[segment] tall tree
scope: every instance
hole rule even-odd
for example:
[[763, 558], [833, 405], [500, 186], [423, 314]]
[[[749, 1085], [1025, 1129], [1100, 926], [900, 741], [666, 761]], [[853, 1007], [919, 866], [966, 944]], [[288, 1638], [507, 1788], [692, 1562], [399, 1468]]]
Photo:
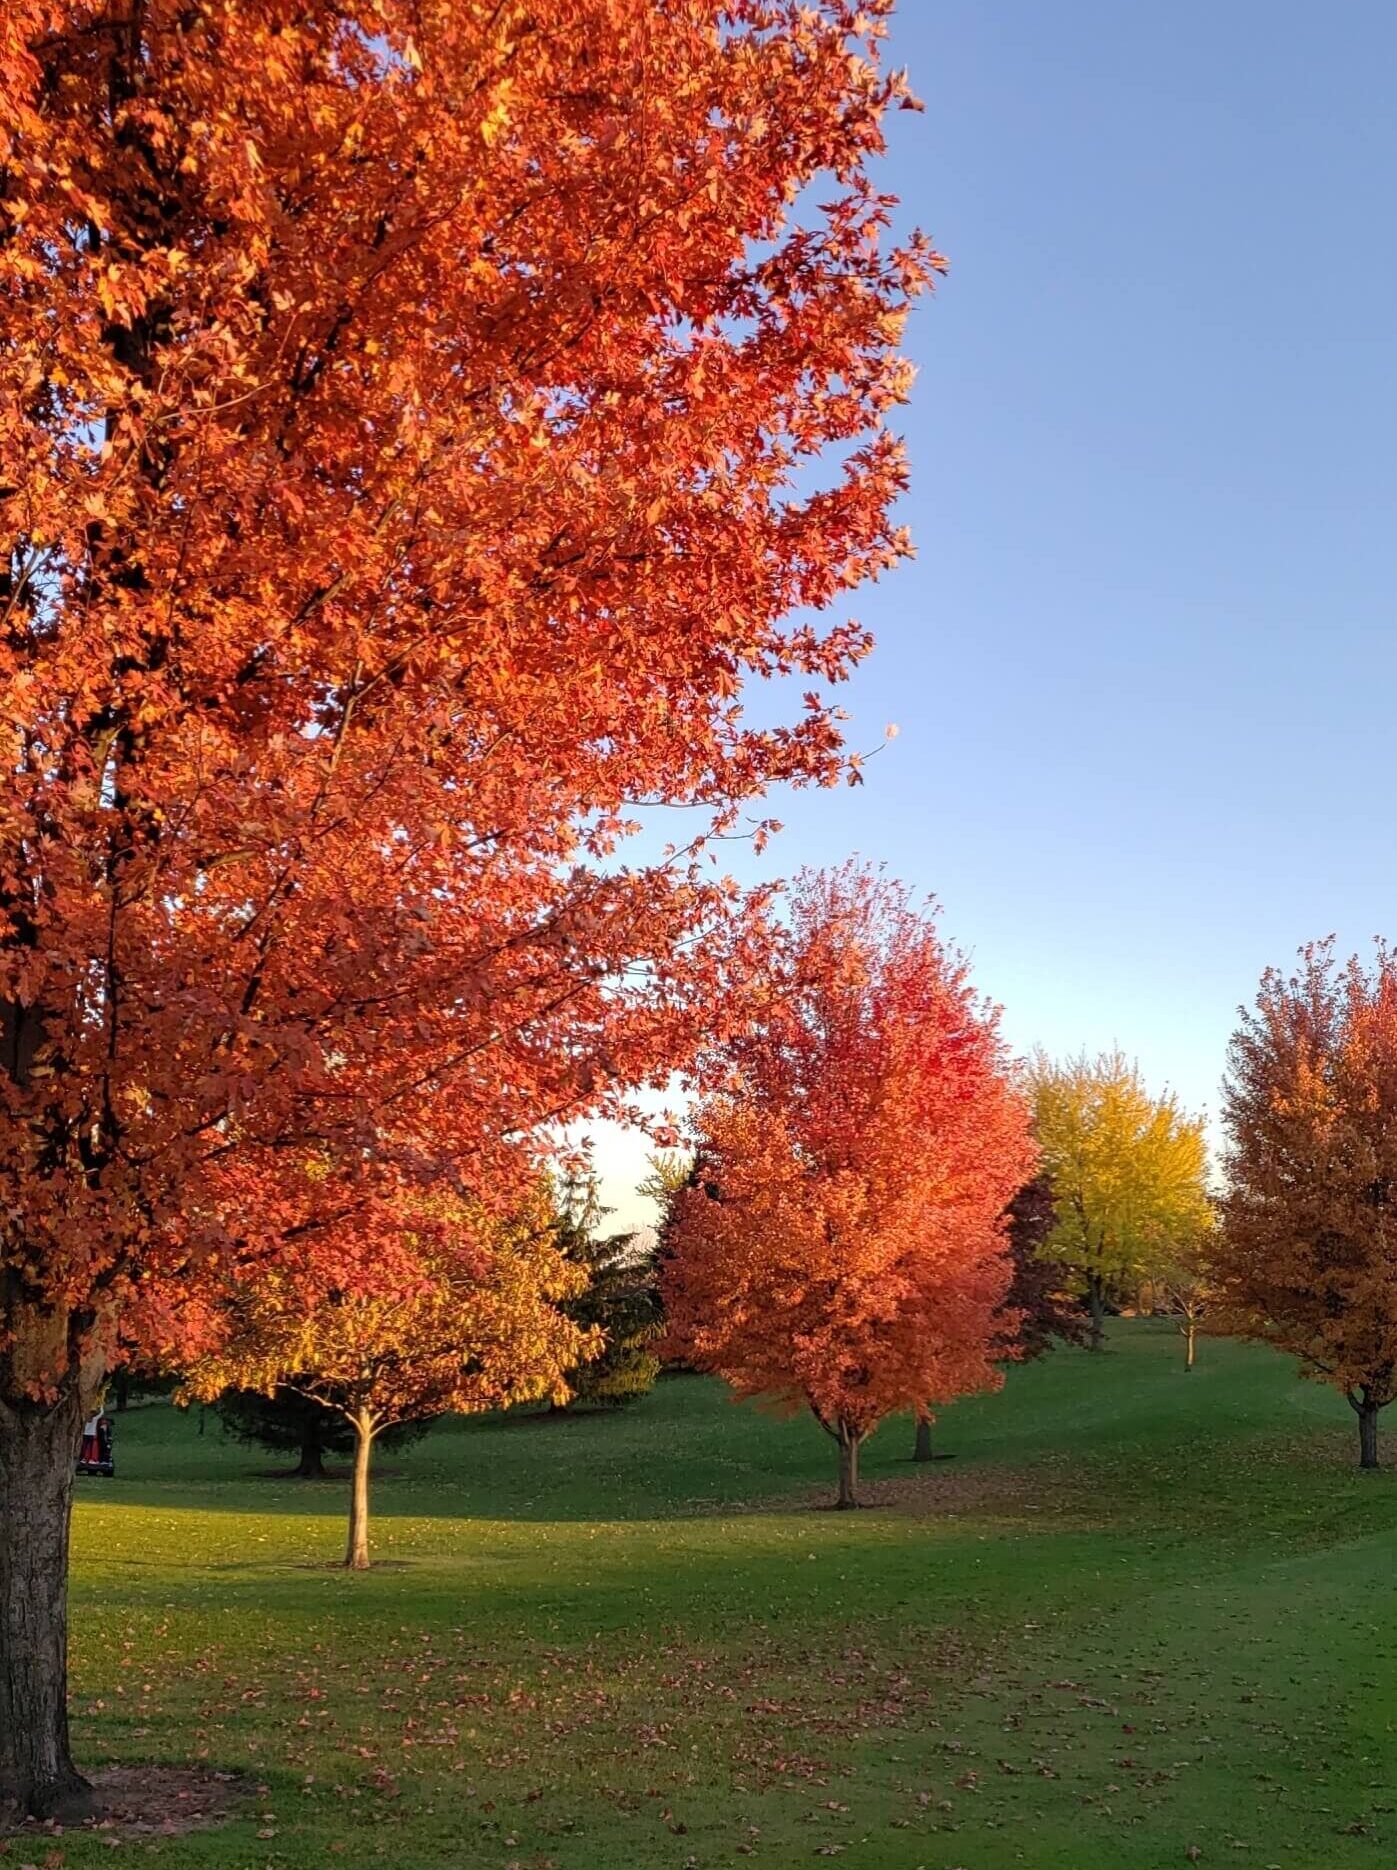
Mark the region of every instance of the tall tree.
[[698, 1186], [697, 1166], [692, 1150], [671, 1148], [654, 1151], [649, 1157], [647, 1174], [637, 1186], [637, 1193], [654, 1202], [656, 1213], [654, 1258], [656, 1308], [661, 1327], [658, 1349], [664, 1367], [675, 1373], [692, 1371], [692, 1367], [680, 1353], [676, 1343], [665, 1331], [663, 1267], [669, 1251], [668, 1243], [678, 1197], [687, 1186]]
[[193, 1364], [185, 1379], [189, 1393], [212, 1400], [231, 1385], [273, 1393], [285, 1386], [347, 1428], [354, 1441], [346, 1569], [369, 1569], [369, 1483], [373, 1448], [384, 1433], [452, 1412], [473, 1413], [546, 1397], [567, 1398], [567, 1372], [601, 1349], [600, 1334], [575, 1325], [561, 1310], [561, 1302], [577, 1295], [584, 1277], [557, 1249], [548, 1194], [543, 1187], [514, 1221], [497, 1224], [460, 1203], [431, 1202], [438, 1226], [407, 1237], [415, 1274], [407, 1292], [335, 1291], [309, 1303], [295, 1281], [271, 1278], [227, 1285], [225, 1328], [218, 1348]]
[[1106, 1298], [1112, 1285], [1137, 1280], [1153, 1253], [1196, 1228], [1207, 1213], [1207, 1156], [1203, 1121], [1185, 1113], [1172, 1093], [1150, 1094], [1136, 1066], [1117, 1050], [1055, 1062], [1040, 1051], [1026, 1072], [1044, 1170], [1052, 1184], [1058, 1217], [1043, 1251], [1071, 1267], [1085, 1288], [1092, 1320], [1091, 1346], [1100, 1350]]
[[693, 1158], [689, 1152], [675, 1148], [653, 1151], [648, 1160], [647, 1174], [637, 1186], [637, 1193], [655, 1204], [658, 1228], [663, 1228], [675, 1198], [691, 1180], [694, 1168]]
[[723, 1086], [699, 1107], [697, 1172], [673, 1200], [661, 1275], [671, 1337], [690, 1362], [721, 1374], [741, 1396], [764, 1396], [787, 1408], [808, 1406], [839, 1447], [839, 1505], [856, 1506], [859, 1446], [885, 1415], [1001, 1382], [996, 1360], [1011, 1353], [1017, 1320], [1001, 1309], [1011, 1274], [1004, 1235], [1004, 1205], [1035, 1163], [1027, 1110], [1011, 1081], [994, 1011], [975, 997], [962, 959], [944, 947], [902, 887], [851, 865], [800, 879], [792, 904], [792, 927], [761, 1019], [731, 1040], [711, 1063]]
[[589, 1346], [589, 1356], [567, 1373], [570, 1396], [557, 1407], [617, 1407], [650, 1392], [661, 1368], [655, 1346], [663, 1326], [658, 1296], [654, 1247], [635, 1234], [603, 1234], [600, 1227], [608, 1211], [601, 1205], [595, 1181], [571, 1178], [556, 1188], [555, 1245], [586, 1282], [576, 1296], [563, 1303], [564, 1314], [588, 1330], [589, 1339], [600, 1333], [601, 1351]]
[[654, 1249], [635, 1234], [624, 1233], [608, 1235], [588, 1234], [569, 1243], [566, 1254], [587, 1281], [581, 1294], [564, 1305], [565, 1313], [578, 1324], [601, 1333], [601, 1353], [567, 1372], [572, 1395], [566, 1406], [615, 1407], [637, 1400], [653, 1388], [661, 1367], [656, 1347], [664, 1326], [658, 1292]]
[[[890, 513], [905, 467], [885, 420], [910, 380], [898, 348], [904, 306], [941, 262], [919, 238], [895, 247], [868, 166], [903, 84], [877, 65], [890, 0], [564, 0], [561, 5], [253, 0], [16, 0], [0, 9], [0, 1041], [0, 1794], [43, 1816], [91, 1809], [65, 1726], [66, 1573], [72, 1446], [114, 1355], [198, 1316], [200, 1283], [238, 1259], [251, 1279], [295, 1277], [311, 1296], [382, 1278], [351, 1246], [409, 1181], [451, 1162], [508, 1206], [517, 1141], [564, 1117], [625, 1108], [624, 1087], [664, 1082], [760, 954], [737, 895], [688, 852], [630, 865], [618, 853], [641, 807], [698, 806], [700, 834], [723, 829], [772, 781], [832, 783], [849, 768], [823, 689], [867, 651], [866, 632], [827, 608], [906, 549]], [[796, 676], [817, 690], [796, 723], [751, 724], [740, 703], [751, 676]], [[331, 1199], [308, 1202], [298, 1165], [308, 1140], [347, 1165]]]
[[1397, 1396], [1397, 955], [1380, 945], [1371, 964], [1336, 962], [1332, 941], [1305, 947], [1294, 975], [1269, 970], [1232, 1039], [1224, 1101], [1226, 1185], [1212, 1267], [1220, 1322], [1243, 1335], [1271, 1342], [1300, 1359], [1305, 1373], [1340, 1390], [1357, 1414], [1361, 1467], [1378, 1467], [1378, 1412]]

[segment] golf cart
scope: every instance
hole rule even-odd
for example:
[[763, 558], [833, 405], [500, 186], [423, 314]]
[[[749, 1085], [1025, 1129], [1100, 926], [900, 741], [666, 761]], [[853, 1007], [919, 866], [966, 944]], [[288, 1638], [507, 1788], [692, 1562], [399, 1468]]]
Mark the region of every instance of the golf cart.
[[113, 1437], [113, 1421], [105, 1413], [97, 1413], [84, 1426], [77, 1458], [76, 1471], [78, 1475], [114, 1476]]

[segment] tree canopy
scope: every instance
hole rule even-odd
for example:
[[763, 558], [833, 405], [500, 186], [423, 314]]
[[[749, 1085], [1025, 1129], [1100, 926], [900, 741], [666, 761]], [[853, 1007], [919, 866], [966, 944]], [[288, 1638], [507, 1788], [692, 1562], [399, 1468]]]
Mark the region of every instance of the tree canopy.
[[353, 1569], [368, 1568], [368, 1463], [373, 1443], [385, 1430], [447, 1412], [472, 1413], [545, 1398], [568, 1399], [567, 1372], [601, 1351], [601, 1334], [572, 1322], [560, 1307], [584, 1288], [585, 1274], [558, 1249], [549, 1191], [541, 1184], [530, 1203], [506, 1224], [461, 1204], [433, 1201], [432, 1227], [410, 1232], [406, 1244], [414, 1269], [409, 1287], [386, 1294], [353, 1289], [309, 1297], [293, 1279], [278, 1277], [227, 1284], [219, 1346], [191, 1364], [185, 1381], [190, 1393], [212, 1400], [228, 1388], [257, 1389], [270, 1396], [284, 1386], [346, 1423], [356, 1439], [356, 1468], [346, 1564]]
[[661, 1274], [672, 1340], [689, 1362], [720, 1373], [738, 1392], [808, 1408], [841, 1445], [841, 1504], [855, 1504], [857, 1447], [888, 1413], [999, 1384], [998, 1358], [1012, 1354], [1017, 1318], [1001, 1308], [1011, 1277], [1004, 1232], [1006, 1203], [1035, 1164], [1027, 1108], [1013, 1085], [994, 1013], [972, 991], [966, 967], [897, 884], [854, 865], [800, 879], [768, 1007], [711, 1062], [721, 1086], [699, 1107], [696, 1172], [673, 1198]]
[[[740, 1000], [764, 939], [748, 902], [696, 850], [775, 782], [832, 784], [853, 771], [827, 691], [870, 647], [844, 597], [907, 550], [893, 511], [905, 464], [887, 422], [910, 382], [899, 347], [905, 306], [941, 263], [920, 237], [889, 238], [890, 204], [869, 176], [903, 80], [878, 66], [886, 0], [680, 0], [323, 4], [15, 0], [0, 16], [0, 978], [0, 1546], [0, 1730], [0, 1789], [40, 1813], [85, 1809], [61, 1711], [68, 1448], [121, 1346], [199, 1337], [204, 1290], [238, 1261], [247, 1280], [320, 1293], [385, 1290], [394, 1269], [361, 1253], [417, 1186], [448, 1170], [505, 1214], [534, 1170], [521, 1142], [664, 1081]], [[645, 810], [696, 808], [682, 850], [629, 864], [621, 847]], [[756, 724], [741, 708], [745, 682], [794, 677], [805, 704]], [[44, 1692], [6, 1673], [31, 1647], [32, 1581], [47, 1577]], [[309, 1146], [338, 1165], [319, 1185], [299, 1172]]]
[[1397, 1002], [1397, 957], [1382, 946], [1368, 965], [1356, 957], [1340, 965], [1330, 941], [1305, 948], [1293, 975], [1269, 969], [1232, 1039], [1223, 1114], [1228, 1138], [1221, 1232], [1211, 1255], [1218, 1310], [1231, 1329], [1275, 1344], [1299, 1358], [1309, 1373], [1345, 1393], [1359, 1417], [1361, 1463], [1377, 1466], [1377, 1413], [1397, 1396]]
[[1084, 1283], [1091, 1304], [1095, 1340], [1099, 1345], [1102, 1309], [1111, 1284], [1139, 1278], [1153, 1254], [1200, 1227], [1208, 1213], [1206, 1140], [1202, 1120], [1185, 1113], [1172, 1093], [1150, 1094], [1136, 1066], [1115, 1050], [1056, 1062], [1040, 1051], [1028, 1065], [1026, 1077], [1044, 1169], [1052, 1184], [1057, 1219], [1044, 1245], [1045, 1254], [1067, 1263]]

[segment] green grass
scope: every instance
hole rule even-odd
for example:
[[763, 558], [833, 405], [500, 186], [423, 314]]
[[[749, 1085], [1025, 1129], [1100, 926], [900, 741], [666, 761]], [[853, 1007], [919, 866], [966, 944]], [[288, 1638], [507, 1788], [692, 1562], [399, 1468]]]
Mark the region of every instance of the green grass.
[[81, 1482], [75, 1536], [73, 1675], [76, 1739], [83, 1760], [195, 1760], [252, 1774], [261, 1789], [247, 1817], [220, 1832], [121, 1847], [66, 1836], [60, 1861], [76, 1867], [156, 1852], [179, 1870], [474, 1866], [569, 1870], [803, 1865], [829, 1854], [853, 1870], [1083, 1870], [1228, 1863], [1293, 1870], [1391, 1864], [1397, 1844], [1397, 1481], [1352, 1472], [1356, 1438], [1348, 1408], [1263, 1351], [1206, 1342], [1190, 1377], [1167, 1327], [1120, 1324], [1105, 1356], [1066, 1351], [1012, 1375], [1005, 1392], [946, 1411], [937, 1436], [958, 1458], [913, 1472], [908, 1423], [888, 1424], [866, 1451], [866, 1479], [913, 1488], [918, 1500], [842, 1516], [809, 1505], [832, 1480], [832, 1445], [812, 1426], [733, 1407], [709, 1381], [678, 1377], [619, 1417], [449, 1424], [397, 1458], [376, 1489], [376, 1572], [356, 1578], [329, 1568], [341, 1552], [343, 1488], [262, 1478], [269, 1460], [160, 1405], [121, 1418], [117, 1482]]

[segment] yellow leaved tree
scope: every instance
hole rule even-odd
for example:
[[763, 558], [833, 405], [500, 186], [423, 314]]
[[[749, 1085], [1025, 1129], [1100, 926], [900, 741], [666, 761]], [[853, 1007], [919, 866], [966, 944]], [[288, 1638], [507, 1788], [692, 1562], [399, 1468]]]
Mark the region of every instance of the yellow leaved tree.
[[347, 1422], [355, 1438], [346, 1568], [369, 1568], [369, 1483], [373, 1445], [386, 1429], [449, 1412], [475, 1413], [535, 1400], [567, 1401], [567, 1373], [601, 1352], [602, 1334], [579, 1326], [558, 1308], [584, 1288], [587, 1274], [567, 1259], [557, 1245], [556, 1217], [543, 1185], [522, 1211], [505, 1223], [489, 1220], [460, 1201], [424, 1201], [420, 1224], [392, 1243], [393, 1279], [383, 1290], [346, 1289], [308, 1295], [290, 1274], [230, 1286], [223, 1299], [221, 1342], [192, 1365], [184, 1381], [187, 1394], [210, 1400], [229, 1388], [295, 1392]]
[[1208, 1225], [1207, 1156], [1202, 1119], [1185, 1114], [1172, 1093], [1152, 1096], [1135, 1065], [1118, 1050], [1054, 1061], [1040, 1050], [1025, 1069], [1044, 1170], [1051, 1180], [1058, 1217], [1042, 1251], [1070, 1266], [1082, 1281], [1092, 1314], [1091, 1348], [1100, 1349], [1107, 1291], [1114, 1285], [1135, 1281], [1175, 1255], [1179, 1243], [1195, 1238]]

